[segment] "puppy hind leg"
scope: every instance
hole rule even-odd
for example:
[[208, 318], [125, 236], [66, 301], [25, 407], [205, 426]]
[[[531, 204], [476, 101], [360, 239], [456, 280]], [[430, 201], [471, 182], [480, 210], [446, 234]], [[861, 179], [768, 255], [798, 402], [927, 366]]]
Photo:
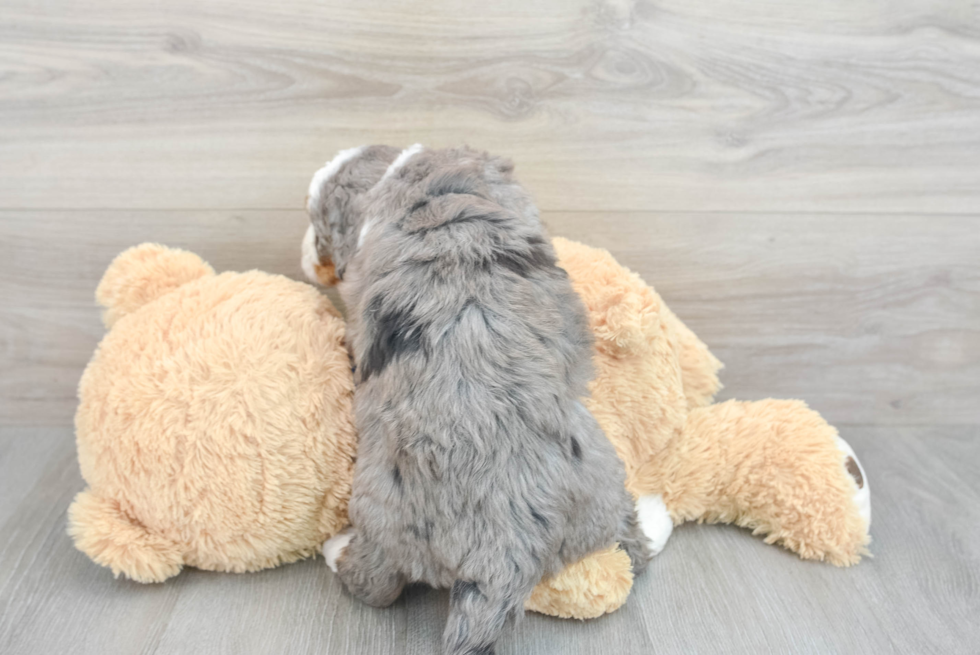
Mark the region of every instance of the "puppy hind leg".
[[516, 581], [510, 586], [496, 584], [492, 586], [479, 583], [458, 580], [453, 584], [450, 594], [450, 612], [444, 636], [444, 654], [449, 655], [493, 655], [495, 645], [509, 617], [521, 612], [533, 586]]
[[350, 593], [367, 604], [376, 607], [387, 607], [397, 599], [405, 585], [405, 578], [390, 562], [379, 545], [365, 538], [363, 534], [353, 528], [351, 539], [336, 560], [336, 571]]
[[626, 502], [622, 513], [622, 517], [617, 536], [620, 545], [630, 558], [634, 575], [638, 575], [644, 571], [654, 554], [651, 550], [651, 541], [649, 536], [645, 533], [644, 528], [637, 516], [637, 509], [633, 502], [632, 495], [625, 493]]

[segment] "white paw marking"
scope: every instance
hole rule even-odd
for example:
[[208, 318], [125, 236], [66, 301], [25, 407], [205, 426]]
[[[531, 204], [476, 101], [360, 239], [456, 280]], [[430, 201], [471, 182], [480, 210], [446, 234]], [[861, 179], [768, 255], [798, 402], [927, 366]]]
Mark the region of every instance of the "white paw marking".
[[636, 503], [637, 516], [641, 529], [649, 541], [649, 547], [653, 555], [659, 554], [663, 549], [672, 533], [673, 527], [673, 522], [661, 496], [661, 494], [641, 496]]
[[352, 531], [344, 531], [327, 540], [322, 547], [322, 552], [329, 568], [335, 573], [337, 572], [337, 561], [352, 539], [354, 535]]
[[315, 284], [320, 284], [316, 274], [315, 266], [319, 263], [319, 256], [316, 249], [315, 241], [316, 235], [312, 223], [308, 228], [303, 238], [301, 252], [301, 266], [303, 271], [307, 278]]
[[425, 148], [420, 144], [417, 143], [402, 151], [396, 159], [389, 166], [379, 183], [379, 184], [391, 176], [409, 160], [413, 156]]
[[[863, 485], [860, 489], [855, 486], [855, 491], [853, 499], [858, 509], [859, 513], [869, 527], [871, 522], [871, 510], [870, 487], [868, 477], [859, 460], [853, 450], [847, 442], [838, 436], [836, 440], [838, 448], [845, 455], [844, 459], [846, 462], [847, 456], [851, 457], [857, 465], [863, 480]], [[847, 477], [852, 478], [849, 472]]]
[[307, 210], [310, 211], [318, 203], [320, 191], [325, 183], [336, 174], [345, 163], [357, 156], [363, 151], [366, 146], [357, 147], [339, 151], [336, 156], [323, 167], [316, 171], [309, 185], [308, 194]]

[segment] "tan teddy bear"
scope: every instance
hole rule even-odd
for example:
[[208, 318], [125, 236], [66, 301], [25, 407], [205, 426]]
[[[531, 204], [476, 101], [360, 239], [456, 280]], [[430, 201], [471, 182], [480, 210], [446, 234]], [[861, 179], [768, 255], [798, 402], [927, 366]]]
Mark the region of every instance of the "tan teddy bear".
[[[654, 550], [662, 550], [674, 524], [688, 521], [733, 523], [765, 536], [766, 543], [778, 543], [808, 559], [824, 560], [843, 567], [858, 562], [869, 542], [870, 496], [866, 478], [854, 452], [818, 414], [796, 399], [710, 404], [720, 385], [716, 374], [722, 365], [639, 277], [618, 264], [608, 252], [557, 237], [553, 242], [560, 262], [586, 306], [595, 338], [596, 375], [587, 404], [626, 465], [628, 487], [637, 498], [646, 523], [661, 526]], [[587, 558], [536, 589], [527, 607], [561, 617], [589, 618], [620, 607], [633, 581], [624, 552], [604, 553], [601, 567]]]
[[[311, 555], [345, 524], [356, 438], [351, 411], [352, 380], [341, 319], [329, 301], [309, 285], [258, 272], [216, 274], [194, 254], [147, 244], [125, 251], [111, 264], [97, 290], [109, 330], [81, 379], [76, 427], [80, 467], [89, 488], [79, 494], [69, 511], [69, 531], [78, 547], [96, 562], [141, 582], [159, 582], [178, 573], [183, 565], [219, 571], [254, 571]], [[656, 548], [663, 548], [673, 523], [689, 520], [731, 522], [754, 530], [804, 556], [846, 566], [865, 554], [870, 516], [866, 481], [855, 457], [831, 427], [799, 401], [708, 404], [719, 386], [716, 375], [720, 364], [647, 285], [600, 250], [556, 238], [560, 261], [587, 305], [596, 339], [596, 375], [588, 404], [626, 465], [629, 486], [647, 520], [660, 525]], [[526, 607], [561, 617], [592, 618], [620, 607], [633, 584], [627, 555], [614, 547], [591, 556], [538, 585]]]
[[345, 323], [331, 303], [310, 285], [259, 272], [216, 274], [193, 253], [147, 244], [122, 252], [109, 267], [95, 293], [109, 330], [81, 378], [75, 423], [79, 463], [89, 488], [78, 495], [69, 510], [69, 531], [79, 549], [99, 563], [140, 582], [158, 582], [177, 574], [185, 564], [209, 570], [252, 571], [314, 555], [324, 540], [345, 526], [356, 439], [352, 421], [352, 377], [344, 343]]

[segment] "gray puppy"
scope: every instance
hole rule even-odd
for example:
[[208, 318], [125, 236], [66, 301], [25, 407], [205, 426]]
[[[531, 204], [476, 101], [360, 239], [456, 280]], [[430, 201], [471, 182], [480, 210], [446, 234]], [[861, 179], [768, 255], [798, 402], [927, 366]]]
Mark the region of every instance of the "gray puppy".
[[348, 342], [356, 367], [355, 413], [360, 439], [349, 513], [352, 528], [324, 545], [327, 559], [352, 594], [375, 607], [392, 604], [408, 581], [451, 589], [449, 618], [444, 637], [445, 653], [491, 653], [508, 617], [518, 617], [535, 584], [596, 550], [619, 542], [631, 558], [635, 574], [644, 569], [651, 555], [625, 483], [624, 465], [582, 401], [591, 377], [591, 338], [585, 310], [556, 258], [530, 197], [513, 179], [511, 162], [466, 148], [439, 150], [371, 146], [344, 151], [313, 177], [308, 204], [312, 224], [304, 244], [304, 268], [313, 279], [335, 276], [348, 311]]

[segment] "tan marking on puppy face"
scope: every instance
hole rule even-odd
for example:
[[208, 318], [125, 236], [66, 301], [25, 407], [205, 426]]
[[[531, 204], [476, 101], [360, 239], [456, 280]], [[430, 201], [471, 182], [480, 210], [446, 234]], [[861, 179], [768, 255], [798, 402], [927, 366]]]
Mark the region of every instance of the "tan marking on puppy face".
[[855, 481], [858, 488], [859, 489], [863, 488], [864, 484], [863, 476], [861, 472], [860, 468], [854, 458], [850, 456], [848, 456], [845, 461], [845, 466], [848, 472]]
[[328, 287], [336, 285], [340, 280], [336, 273], [335, 265], [332, 261], [328, 260], [327, 263], [316, 263], [313, 268], [316, 274], [317, 281], [322, 285]]
[[311, 282], [326, 286], [333, 286], [339, 281], [334, 264], [330, 258], [321, 259], [317, 246], [317, 237], [312, 223], [308, 228], [303, 240], [301, 250], [301, 267], [304, 273]]

